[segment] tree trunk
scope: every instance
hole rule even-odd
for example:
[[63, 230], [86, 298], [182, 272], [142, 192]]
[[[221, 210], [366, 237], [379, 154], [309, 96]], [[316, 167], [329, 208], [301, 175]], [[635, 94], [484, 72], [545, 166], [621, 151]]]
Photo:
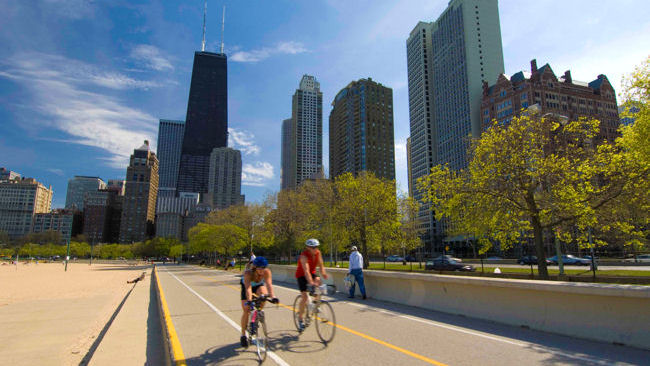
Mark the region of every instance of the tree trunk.
[[366, 269], [369, 267], [369, 262], [367, 246], [367, 242], [365, 226], [361, 228], [360, 237], [363, 259], [363, 268]]
[[531, 221], [533, 228], [535, 246], [536, 250], [536, 254], [538, 262], [538, 270], [540, 278], [545, 280], [549, 279], [547, 267], [546, 262], [546, 258], [545, 251], [543, 243], [543, 232], [539, 218], [537, 215], [533, 215]]

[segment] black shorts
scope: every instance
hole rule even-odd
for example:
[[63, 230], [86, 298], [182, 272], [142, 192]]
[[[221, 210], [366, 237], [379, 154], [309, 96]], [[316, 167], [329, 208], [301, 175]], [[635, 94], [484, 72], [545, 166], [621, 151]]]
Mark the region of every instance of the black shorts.
[[[301, 276], [303, 277], [298, 277], [297, 279], [299, 290], [302, 292], [306, 292], [308, 283], [305, 276]], [[312, 274], [312, 279], [314, 280], [320, 277], [316, 274]]]
[[[240, 295], [241, 300], [247, 300], [245, 287], [243, 283], [240, 282], [241, 288], [241, 297]], [[264, 285], [262, 284], [259, 285], [251, 287], [252, 293], [255, 294], [260, 287]]]

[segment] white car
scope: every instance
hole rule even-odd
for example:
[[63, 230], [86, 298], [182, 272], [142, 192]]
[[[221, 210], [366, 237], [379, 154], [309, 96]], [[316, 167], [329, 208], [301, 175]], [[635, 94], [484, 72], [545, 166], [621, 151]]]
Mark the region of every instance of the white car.
[[640, 254], [642, 255], [637, 255], [636, 260], [632, 256], [632, 258], [625, 259], [625, 262], [650, 262], [650, 254]]

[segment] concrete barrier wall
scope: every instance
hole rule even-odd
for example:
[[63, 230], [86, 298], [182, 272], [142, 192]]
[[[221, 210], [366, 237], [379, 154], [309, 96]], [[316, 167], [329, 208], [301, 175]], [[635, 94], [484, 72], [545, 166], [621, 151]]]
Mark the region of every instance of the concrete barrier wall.
[[[650, 350], [650, 286], [577, 283], [483, 278], [367, 270], [363, 272], [368, 296], [375, 299], [476, 318], [576, 337], [627, 345]], [[271, 265], [274, 281], [294, 282], [295, 266]], [[328, 269], [331, 278], [324, 282], [337, 285], [337, 291], [345, 291], [343, 280], [347, 269]]]

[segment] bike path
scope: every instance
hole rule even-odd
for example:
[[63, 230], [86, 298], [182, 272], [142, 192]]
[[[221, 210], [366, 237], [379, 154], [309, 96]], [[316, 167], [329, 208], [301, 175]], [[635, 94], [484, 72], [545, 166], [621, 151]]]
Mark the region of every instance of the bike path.
[[[339, 326], [334, 341], [325, 347], [320, 341], [312, 324], [301, 336], [294, 328], [291, 307], [297, 292], [294, 284], [275, 283], [276, 294], [281, 300], [281, 306], [267, 305], [265, 309], [271, 347], [276, 359], [267, 358], [266, 364], [300, 364], [416, 365], [475, 365], [505, 365], [536, 364], [607, 365], [619, 362], [630, 364], [643, 364], [650, 356], [650, 352], [595, 342], [576, 340], [570, 338], [451, 315], [371, 300], [364, 301], [357, 299], [350, 301], [339, 293], [331, 298]], [[172, 321], [175, 327], [188, 364], [255, 364], [257, 360], [252, 346], [245, 350], [239, 346], [239, 323], [241, 312], [239, 297], [239, 277], [230, 272], [218, 271], [191, 266], [159, 267], [159, 276], [169, 307]]]

